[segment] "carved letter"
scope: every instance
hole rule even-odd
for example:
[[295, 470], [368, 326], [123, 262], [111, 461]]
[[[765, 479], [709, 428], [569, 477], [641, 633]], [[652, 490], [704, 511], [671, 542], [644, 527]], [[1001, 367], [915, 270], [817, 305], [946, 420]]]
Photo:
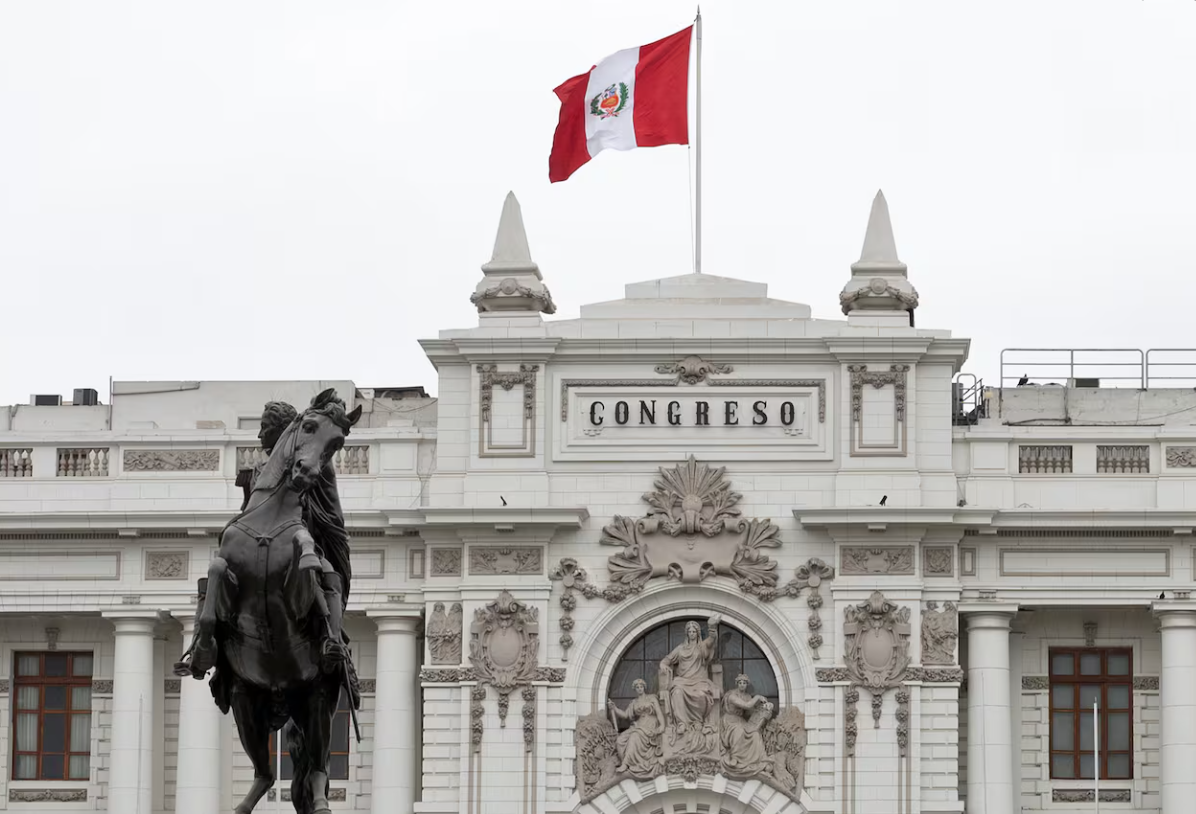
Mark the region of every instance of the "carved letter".
[[724, 401], [724, 424], [727, 426], [731, 426], [738, 425], [738, 420], [736, 415], [737, 405], [737, 401]]
[[595, 401], [591, 403], [589, 414], [591, 424], [595, 426], [601, 426], [604, 420], [598, 408], [604, 408], [604, 403], [601, 401]]
[[695, 406], [696, 412], [695, 424], [699, 426], [709, 426], [709, 403], [705, 401], [698, 401]]
[[753, 418], [753, 425], [762, 425], [767, 423], [767, 416], [765, 410], [767, 406], [767, 402], [762, 400], [760, 401], [756, 401], [753, 405], [753, 412], [756, 414]]
[[794, 403], [787, 401], [782, 403], [780, 414], [780, 420], [783, 426], [790, 426], [794, 423], [795, 417], [795, 412]]
[[625, 425], [629, 419], [629, 407], [626, 401], [620, 401], [616, 403], [615, 410], [615, 420], [618, 425]]
[[679, 426], [681, 423], [681, 417], [679, 412], [680, 408], [680, 403], [676, 401], [670, 401], [668, 405], [667, 416], [668, 423], [673, 426]]
[[655, 425], [656, 421], [656, 400], [652, 400], [650, 409], [647, 401], [640, 400], [640, 417], [639, 422], [641, 425], [648, 423]]

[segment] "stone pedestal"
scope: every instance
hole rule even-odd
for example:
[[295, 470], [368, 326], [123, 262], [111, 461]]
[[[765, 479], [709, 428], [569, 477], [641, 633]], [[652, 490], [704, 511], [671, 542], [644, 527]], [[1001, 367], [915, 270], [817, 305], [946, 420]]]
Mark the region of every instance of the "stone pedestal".
[[[223, 801], [221, 753], [223, 723], [221, 714], [214, 701], [207, 681], [182, 678], [180, 695], [176, 814], [212, 814], [223, 809]], [[195, 618], [192, 614], [177, 616], [183, 627], [182, 640], [184, 647], [189, 646], [193, 635]]]
[[1157, 602], [1154, 611], [1160, 622], [1162, 643], [1160, 687], [1160, 714], [1161, 726], [1160, 749], [1161, 799], [1163, 813], [1191, 811], [1196, 799], [1196, 673], [1196, 605], [1188, 603], [1169, 608]]
[[418, 668], [421, 660], [418, 652], [416, 635], [419, 619], [413, 616], [371, 615], [378, 628], [372, 787], [372, 811], [376, 814], [387, 814], [414, 810], [417, 779], [420, 775], [417, 758], [416, 739], [421, 728], [416, 725], [419, 694]]
[[108, 617], [115, 627], [115, 660], [114, 667], [109, 781], [108, 786], [108, 810], [112, 812], [152, 812], [153, 773], [155, 744], [153, 723], [157, 712], [155, 708], [154, 630], [158, 621], [157, 611], [126, 612]]
[[961, 614], [967, 613], [968, 645], [968, 741], [967, 807], [969, 814], [1007, 814], [1015, 810], [1011, 771], [1012, 738], [1010, 710], [1010, 624], [1017, 607], [984, 608], [960, 606]]

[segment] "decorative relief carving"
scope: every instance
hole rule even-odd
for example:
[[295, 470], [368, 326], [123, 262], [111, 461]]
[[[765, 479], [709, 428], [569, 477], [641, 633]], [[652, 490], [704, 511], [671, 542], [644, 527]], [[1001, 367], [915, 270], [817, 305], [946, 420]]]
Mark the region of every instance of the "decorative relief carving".
[[470, 692], [471, 740], [473, 751], [479, 752], [482, 741], [484, 729], [484, 703], [486, 696], [486, 687], [478, 685], [472, 688]]
[[538, 575], [543, 574], [542, 549], [538, 547], [484, 547], [474, 546], [469, 548], [469, 575]]
[[[897, 720], [897, 742], [899, 749], [899, 756], [903, 758], [907, 756], [909, 729], [909, 711], [910, 693], [907, 688], [903, 687], [897, 691], [896, 696], [898, 706], [895, 716]], [[876, 696], [874, 696], [874, 706], [876, 706]]]
[[853, 575], [914, 575], [914, 548], [910, 546], [845, 546], [841, 552], [841, 571], [844, 576]]
[[88, 798], [88, 789], [9, 789], [8, 801], [18, 803], [37, 803], [41, 802], [56, 803], [63, 803], [86, 802]]
[[492, 364], [477, 365], [477, 371], [480, 375], [480, 403], [481, 418], [483, 425], [490, 420], [493, 398], [493, 388], [497, 386], [508, 391], [519, 385], [523, 385], [523, 406], [525, 419], [534, 419], [536, 375], [540, 365], [521, 364], [518, 371], [501, 372], [497, 370], [497, 366]]
[[523, 724], [523, 735], [525, 746], [525, 752], [533, 751], [535, 741], [536, 719], [536, 707], [537, 689], [531, 685], [526, 685], [521, 691], [523, 702], [522, 712]]
[[907, 670], [905, 680], [910, 682], [915, 681], [926, 683], [959, 683], [965, 681], [964, 670], [958, 667], [944, 668], [920, 668], [912, 667]]
[[170, 695], [176, 695], [181, 693], [181, 681], [178, 679], [166, 679], [164, 682], [164, 693]]
[[767, 519], [744, 520], [736, 506], [743, 496], [732, 491], [723, 467], [714, 468], [698, 463], [692, 455], [685, 462], [669, 469], [661, 467], [653, 490], [642, 497], [653, 508], [648, 515], [638, 519], [618, 516], [602, 530], [601, 544], [624, 547], [622, 552], [609, 558], [608, 565], [613, 584], [603, 590], [588, 584], [580, 587], [586, 597], [600, 596], [616, 602], [641, 591], [652, 578], [668, 578], [692, 585], [715, 575], [734, 578], [744, 593], [770, 598], [776, 596], [777, 563], [762, 553], [761, 549], [780, 547], [779, 528]]
[[9, 693], [9, 679], [0, 679], [0, 695], [7, 694]]
[[[345, 788], [329, 788], [327, 795], [328, 801], [343, 802], [347, 800], [347, 793]], [[288, 787], [281, 789], [281, 801], [286, 802], [291, 802], [291, 791]], [[277, 798], [278, 789], [270, 789], [267, 793], [267, 800], [273, 803]]]
[[922, 663], [928, 665], [951, 665], [955, 663], [955, 650], [958, 634], [957, 605], [949, 601], [945, 603], [942, 610], [938, 610], [937, 602], [927, 602], [926, 609], [922, 615], [921, 633]]
[[550, 580], [561, 582], [563, 590], [560, 600], [561, 611], [560, 622], [561, 634], [559, 640], [562, 650], [562, 661], [567, 661], [569, 650], [574, 642], [571, 632], [574, 628], [575, 621], [572, 614], [578, 604], [574, 589], [585, 588], [588, 573], [572, 558], [564, 558], [548, 572]]
[[[1052, 802], [1073, 803], [1092, 803], [1095, 799], [1095, 791], [1091, 789], [1053, 789], [1052, 794]], [[1127, 803], [1132, 802], [1131, 789], [1102, 789], [1099, 793], [1099, 802], [1122, 802]]]
[[1191, 468], [1196, 467], [1196, 446], [1168, 446], [1166, 449], [1166, 465], [1170, 468]]
[[1133, 680], [1133, 689], [1136, 691], [1159, 691], [1160, 687], [1160, 680], [1159, 676], [1136, 676]]
[[361, 693], [366, 694], [372, 694], [376, 693], [376, 679], [359, 679], [359, 688]]
[[858, 705], [860, 694], [857, 686], [853, 685], [845, 689], [844, 698], [845, 708], [844, 712], [845, 728], [845, 738], [846, 752], [849, 757], [854, 757], [856, 744], [858, 737]]
[[470, 297], [471, 303], [475, 305], [480, 313], [493, 310], [486, 301], [507, 298], [520, 298], [530, 300], [538, 311], [550, 315], [555, 313], [555, 306], [548, 288], [534, 289], [521, 284], [514, 277], [504, 278], [499, 284], [472, 293]]
[[147, 551], [145, 555], [145, 580], [171, 580], [188, 578], [189, 552], [183, 551]]
[[711, 374], [721, 375], [733, 372], [733, 366], [708, 362], [697, 355], [690, 355], [675, 363], [657, 365], [654, 370], [660, 374], [674, 375], [678, 381], [690, 385], [694, 385], [707, 380], [707, 376]]
[[436, 576], [462, 576], [462, 553], [459, 549], [439, 548], [432, 548], [431, 553], [431, 575]]
[[1083, 627], [1085, 638], [1085, 647], [1094, 647], [1096, 642], [1097, 632], [1098, 627], [1096, 622], [1093, 621], [1083, 622]]
[[46, 627], [45, 632], [48, 651], [55, 651], [58, 647], [58, 641], [60, 633], [60, 629], [56, 627]]
[[916, 290], [906, 292], [892, 285], [886, 279], [878, 277], [871, 280], [868, 285], [852, 290], [840, 292], [841, 307], [844, 314], [848, 314], [853, 308], [856, 301], [860, 299], [885, 298], [895, 299], [901, 306], [901, 310], [911, 311], [917, 307], [919, 299]]
[[845, 609], [844, 633], [846, 640], [845, 666], [852, 681], [874, 691], [881, 691], [898, 685], [904, 678], [909, 662], [910, 611], [908, 607], [901, 608], [886, 599], [880, 591], [874, 591], [868, 600]]
[[487, 683], [497, 691], [500, 725], [505, 726], [510, 693], [536, 680], [539, 637], [538, 615], [537, 610], [514, 599], [505, 589], [496, 600], [477, 610], [471, 628], [470, 661], [484, 694]]
[[462, 659], [463, 613], [462, 604], [458, 602], [452, 604], [450, 611], [446, 615], [444, 602], [436, 602], [427, 627], [426, 637], [428, 641], [432, 664], [459, 665]]
[[172, 471], [219, 471], [220, 453], [218, 449], [141, 450], [130, 449], [123, 452], [123, 469], [127, 472]]
[[[642, 677], [633, 683], [637, 696], [624, 710], [609, 701], [604, 715], [597, 713], [579, 719], [575, 737], [575, 766], [577, 785], [583, 803], [625, 778], [647, 780], [664, 775], [679, 776], [692, 783], [701, 775], [721, 774], [732, 779], [758, 779], [797, 800], [804, 785], [806, 734], [803, 714], [796, 706], [783, 709], [774, 717], [773, 704], [760, 695], [752, 695], [747, 676], [738, 676], [735, 688], [723, 694], [713, 683], [708, 661], [709, 641], [698, 640], [696, 622], [693, 634], [662, 663], [661, 698], [646, 693], [647, 685]], [[675, 672], [665, 673], [667, 663], [675, 666]], [[622, 732], [617, 731], [620, 721], [628, 723]]]
[[870, 385], [877, 389], [881, 389], [886, 385], [893, 385], [895, 390], [895, 413], [897, 421], [903, 422], [905, 418], [907, 372], [911, 369], [909, 365], [892, 364], [888, 372], [869, 372], [866, 365], [847, 365], [851, 378], [851, 402], [852, 422], [860, 421], [862, 411], [863, 385]]
[[818, 558], [811, 558], [807, 563], [795, 569], [795, 576], [786, 584], [778, 588], [761, 587], [752, 592], [763, 601], [772, 601], [779, 597], [797, 598], [803, 589], [810, 588], [806, 603], [811, 611], [807, 619], [808, 635], [807, 641], [812, 651], [813, 660], [819, 659], [819, 649], [824, 642], [821, 633], [822, 621], [818, 611], [824, 604], [818, 588], [824, 582], [835, 578], [835, 569]]
[[931, 546], [923, 548], [923, 572], [924, 576], [943, 577], [952, 577], [954, 573], [954, 549], [950, 547]]
[[1040, 676], [1024, 675], [1022, 678], [1022, 690], [1043, 691], [1049, 690], [1049, 676]]
[[113, 690], [113, 680], [93, 680], [92, 685], [92, 692], [95, 694], [112, 694]]

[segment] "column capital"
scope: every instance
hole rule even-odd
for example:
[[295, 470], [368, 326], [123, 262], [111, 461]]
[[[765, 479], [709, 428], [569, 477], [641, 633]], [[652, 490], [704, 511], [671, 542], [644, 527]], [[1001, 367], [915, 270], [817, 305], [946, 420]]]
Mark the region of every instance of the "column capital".
[[1161, 629], [1191, 627], [1196, 627], [1196, 602], [1188, 600], [1156, 600], [1151, 604], [1152, 615], [1159, 619]]
[[102, 617], [113, 624], [117, 635], [130, 634], [153, 635], [156, 627], [168, 614], [157, 609], [129, 610], [118, 610], [102, 611]]
[[1012, 622], [1018, 611], [1018, 605], [1013, 603], [977, 602], [969, 602], [959, 604], [958, 609], [959, 614], [966, 617], [967, 629], [972, 630], [986, 629], [1001, 630], [1007, 633], [1011, 631]]
[[367, 611], [367, 617], [374, 621], [379, 633], [403, 633], [415, 635], [422, 621], [420, 616], [409, 612], [405, 613], [391, 610], [378, 610], [376, 611]]

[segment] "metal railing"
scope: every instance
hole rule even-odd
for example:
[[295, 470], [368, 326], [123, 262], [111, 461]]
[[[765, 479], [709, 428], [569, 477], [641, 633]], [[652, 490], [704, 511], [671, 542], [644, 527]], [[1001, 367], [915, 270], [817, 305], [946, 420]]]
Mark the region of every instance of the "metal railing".
[[984, 397], [984, 382], [971, 373], [961, 372], [954, 377], [953, 384], [953, 399], [952, 424], [959, 426], [974, 425], [982, 418], [987, 418], [988, 404]]

